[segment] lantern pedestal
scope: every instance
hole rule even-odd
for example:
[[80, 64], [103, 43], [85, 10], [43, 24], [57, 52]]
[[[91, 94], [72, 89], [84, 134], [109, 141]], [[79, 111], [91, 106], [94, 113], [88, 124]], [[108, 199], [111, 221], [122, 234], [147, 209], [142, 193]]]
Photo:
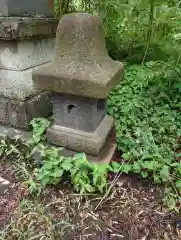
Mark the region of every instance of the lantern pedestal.
[[102, 121], [98, 127], [95, 132], [91, 133], [85, 132], [71, 128], [69, 128], [62, 126], [58, 125], [54, 125], [50, 128], [49, 128], [47, 132], [47, 136], [48, 140], [54, 144], [66, 147], [72, 150], [78, 151], [81, 152], [85, 152], [93, 156], [98, 156], [106, 141], [111, 129], [113, 125], [113, 121], [112, 117], [108, 116], [106, 116]]
[[65, 154], [69, 152], [83, 152], [87, 154], [89, 160], [104, 162], [108, 162], [112, 160], [116, 150], [116, 140], [111, 137], [114, 125], [113, 118], [107, 115], [107, 97], [111, 89], [117, 85], [122, 77], [124, 68], [122, 62], [114, 61], [108, 55], [105, 42], [103, 28], [99, 17], [88, 14], [80, 13], [64, 15], [59, 23], [57, 30], [54, 57], [50, 65], [36, 70], [33, 74], [34, 87], [38, 90], [51, 91], [52, 95], [54, 125], [47, 129], [47, 138], [49, 142], [66, 148]]

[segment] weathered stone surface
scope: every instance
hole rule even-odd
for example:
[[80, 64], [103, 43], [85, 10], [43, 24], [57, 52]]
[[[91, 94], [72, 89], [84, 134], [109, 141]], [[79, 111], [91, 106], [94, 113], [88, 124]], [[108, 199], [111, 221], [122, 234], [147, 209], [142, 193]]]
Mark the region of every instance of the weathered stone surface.
[[54, 13], [53, 8], [53, 1], [51, 0], [30, 0], [32, 1], [26, 0], [1, 0], [0, 3], [0, 16], [24, 16], [22, 17], [29, 16], [42, 16], [40, 17], [49, 16], [53, 16]]
[[[105, 144], [99, 153], [98, 156], [91, 156], [93, 155], [86, 154], [86, 156], [89, 161], [98, 163], [103, 164], [108, 164], [112, 161], [115, 161], [116, 159], [116, 147], [117, 147], [115, 139], [116, 139], [115, 127], [114, 129], [114, 126], [111, 130], [109, 135], [107, 139], [106, 140]], [[64, 156], [71, 157], [75, 155], [75, 151], [73, 151], [66, 149], [62, 149], [60, 153], [61, 154]]]
[[108, 55], [104, 38], [103, 28], [99, 17], [81, 13], [77, 13], [66, 15], [60, 20], [57, 31], [55, 51], [55, 55], [50, 66], [40, 68], [33, 73], [33, 79], [35, 88], [42, 90], [46, 90], [88, 97], [93, 98], [106, 98], [111, 88], [112, 88], [119, 83], [123, 74], [123, 65], [121, 62], [113, 61]]
[[7, 137], [10, 138], [17, 138], [17, 136], [23, 141], [30, 141], [32, 136], [32, 133], [29, 131], [25, 131], [21, 129], [16, 129], [13, 127], [8, 126], [0, 125], [0, 140], [3, 140], [7, 138]]
[[[53, 37], [50, 37], [46, 38], [42, 38], [20, 41], [6, 41], [2, 40], [0, 44], [0, 69], [18, 70], [23, 70], [43, 64], [51, 61], [53, 56], [53, 51], [55, 42], [55, 38]], [[20, 73], [15, 73], [18, 74]]]
[[0, 39], [9, 40], [17, 40], [28, 39], [34, 37], [36, 37], [55, 36], [56, 31], [58, 22], [58, 20], [53, 18], [29, 18], [9, 17], [0, 17]]
[[10, 123], [9, 122], [9, 100], [4, 98], [0, 98], [0, 122], [6, 124]]
[[[110, 132], [105, 145], [102, 149], [98, 156], [93, 156], [86, 154], [87, 159], [90, 161], [100, 163], [108, 163], [112, 160], [115, 160], [115, 154], [116, 148], [115, 139], [114, 135], [115, 135], [114, 127]], [[32, 133], [28, 131], [26, 131], [19, 129], [18, 130], [14, 128], [0, 125], [0, 140], [2, 140], [8, 137], [11, 138], [17, 138], [19, 135], [19, 137], [22, 141], [29, 142], [32, 140]], [[59, 155], [68, 157], [67, 156], [71, 157], [75, 155], [77, 152], [69, 150], [64, 148], [64, 149], [59, 152]], [[36, 163], [38, 164], [42, 164], [42, 158], [39, 151], [38, 152], [38, 148], [33, 157]], [[45, 142], [44, 145], [48, 147], [56, 147], [56, 145], [53, 145], [49, 143]]]
[[106, 161], [110, 161], [114, 154], [116, 147], [115, 140], [111, 142], [108, 137], [113, 126], [113, 119], [109, 116], [107, 116], [106, 99], [111, 89], [120, 81], [123, 74], [123, 65], [121, 62], [113, 61], [109, 56], [106, 49], [103, 28], [99, 17], [81, 13], [76, 13], [63, 16], [59, 23], [56, 36], [55, 54], [51, 63], [47, 66], [43, 66], [33, 72], [32, 77], [34, 83], [34, 87], [39, 90], [48, 90], [53, 92], [53, 103], [54, 125], [47, 130], [47, 137], [48, 141], [56, 145], [65, 147], [67, 151], [85, 152], [93, 158], [98, 159], [102, 158]]
[[34, 96], [27, 100], [21, 102], [21, 101], [10, 99], [4, 98], [0, 96], [0, 115], [1, 113], [0, 119], [0, 123], [4, 125], [14, 126], [14, 127], [27, 130], [29, 128], [29, 124], [32, 119], [38, 117], [47, 117], [52, 111], [51, 97], [51, 93], [49, 92], [42, 92]]
[[29, 69], [25, 71], [20, 71], [0, 70], [0, 123], [5, 125], [9, 125], [18, 128], [28, 129], [29, 123], [33, 118], [38, 117], [45, 117], [51, 114], [52, 110], [51, 93], [49, 92], [42, 92], [37, 90], [33, 88], [32, 79], [31, 80], [32, 69]]
[[51, 143], [65, 147], [71, 150], [74, 150], [78, 152], [84, 152], [93, 156], [98, 156], [105, 143], [108, 136], [111, 130], [113, 125], [113, 121], [112, 117], [108, 116], [106, 116], [101, 122], [99, 126], [95, 132], [91, 133], [84, 132], [82, 131], [76, 130], [58, 125], [54, 125], [47, 130], [47, 138]]
[[55, 125], [59, 125], [77, 130], [79, 130], [87, 132], [94, 132], [97, 128], [100, 123], [106, 115], [107, 111], [106, 100], [104, 99], [97, 99], [82, 97], [71, 95], [55, 93], [53, 93], [53, 100], [52, 98], [53, 105], [54, 121]]
[[[0, 97], [16, 100], [20, 101], [24, 101], [28, 99], [32, 96], [34, 96], [41, 92], [42, 91], [37, 90], [33, 87], [32, 76], [32, 71], [37, 68], [39, 67], [39, 66], [35, 68], [31, 68], [27, 70], [22, 71], [18, 71], [6, 70], [0, 69]], [[49, 63], [45, 64], [48, 65], [48, 64]]]

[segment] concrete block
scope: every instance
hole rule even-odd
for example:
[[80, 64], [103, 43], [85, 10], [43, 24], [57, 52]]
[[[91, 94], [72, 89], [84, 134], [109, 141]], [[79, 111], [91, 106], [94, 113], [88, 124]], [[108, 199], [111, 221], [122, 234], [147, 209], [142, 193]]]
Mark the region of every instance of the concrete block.
[[30, 121], [34, 118], [39, 117], [48, 117], [52, 112], [51, 93], [49, 92], [42, 92], [32, 97], [29, 100], [22, 102], [15, 100], [9, 100], [9, 109], [8, 116], [9, 122], [8, 124], [17, 128], [28, 130], [29, 128]]
[[[0, 97], [2, 97], [15, 100], [24, 101], [28, 99], [32, 96], [34, 96], [41, 92], [41, 91], [35, 89], [33, 85], [32, 78], [32, 73], [35, 69], [39, 68], [39, 66], [37, 67], [28, 69], [28, 70], [21, 71], [17, 71], [7, 70], [0, 69]], [[48, 62], [47, 64], [44, 65], [48, 65]]]
[[10, 17], [0, 17], [0, 39], [9, 40], [20, 40], [29, 39], [35, 37], [42, 37], [55, 36], [58, 22], [58, 19], [52, 18], [30, 18]]
[[56, 145], [62, 146], [67, 148], [68, 149], [73, 150], [79, 152], [84, 152], [93, 156], [98, 156], [105, 143], [113, 125], [113, 121], [112, 117], [108, 116], [106, 116], [101, 122], [99, 126], [95, 132], [91, 133], [75, 130], [74, 129], [61, 126], [57, 125], [54, 125], [47, 130], [47, 137], [48, 141]]
[[25, 71], [20, 71], [0, 70], [0, 122], [1, 124], [13, 126], [17, 128], [28, 129], [30, 121], [34, 118], [39, 117], [46, 117], [52, 113], [51, 93], [46, 91], [43, 92], [35, 90], [33, 87], [32, 79], [31, 77], [33, 69], [29, 69]]
[[0, 98], [0, 123], [7, 124], [9, 123], [9, 113], [8, 115], [9, 111], [9, 100], [5, 98]]
[[19, 70], [23, 70], [43, 64], [51, 61], [52, 59], [55, 40], [54, 36], [48, 38], [35, 39], [20, 41], [3, 41], [2, 39], [0, 46], [0, 69], [16, 70], [21, 71]]
[[[91, 162], [95, 162], [101, 164], [108, 164], [113, 160], [114, 162], [116, 155], [115, 157], [116, 150], [115, 135], [115, 131], [114, 127], [113, 127], [110, 132], [105, 145], [100, 152], [98, 156], [94, 156], [87, 154], [86, 155], [87, 159]], [[17, 135], [23, 141], [27, 142], [31, 141], [32, 137], [32, 135], [30, 131], [26, 131], [19, 129], [18, 130], [12, 127], [9, 127], [0, 125], [0, 140], [2, 140], [8, 137], [11, 138], [17, 138]], [[74, 155], [79, 152], [73, 151], [65, 148], [58, 152], [60, 156], [70, 157], [74, 156]], [[36, 163], [42, 165], [42, 158], [37, 148], [33, 157]], [[55, 147], [59, 148], [58, 146], [51, 144], [47, 142], [44, 142], [44, 146], [49, 147]]]
[[104, 118], [105, 117], [107, 112], [106, 99], [95, 99], [65, 94], [53, 93], [52, 104], [53, 102], [54, 123], [55, 125], [59, 125], [77, 130], [79, 130], [87, 132], [94, 132], [97, 128], [100, 123]]

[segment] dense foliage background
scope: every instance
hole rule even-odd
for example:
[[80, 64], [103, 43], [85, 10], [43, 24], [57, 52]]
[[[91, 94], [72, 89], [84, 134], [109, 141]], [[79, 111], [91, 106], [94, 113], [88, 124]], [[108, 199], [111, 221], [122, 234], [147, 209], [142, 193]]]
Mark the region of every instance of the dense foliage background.
[[111, 55], [118, 59], [124, 59], [127, 61], [135, 63], [151, 60], [167, 60], [171, 58], [179, 61], [180, 38], [181, 40], [180, 29], [181, 25], [180, 20], [181, 13], [180, 8], [180, 2], [175, 0], [170, 0], [166, 1], [162, 0], [140, 0], [136, 1], [132, 0], [76, 0], [65, 0], [67, 1], [56, 0], [56, 15], [73, 11], [86, 11], [96, 13], [100, 15], [104, 23], [107, 41], [107, 45]]
[[119, 86], [110, 93], [109, 100], [109, 113], [116, 119], [117, 137], [118, 148], [123, 154], [124, 159], [129, 163], [129, 167], [125, 172], [135, 172], [146, 178], [152, 178], [155, 183], [165, 183], [166, 202], [172, 207], [175, 207], [175, 200], [180, 195], [181, 183], [181, 166], [179, 160], [180, 154], [181, 104], [181, 85], [180, 81], [181, 69], [180, 59], [181, 41], [181, 2], [176, 0], [110, 0], [79, 0], [75, 1], [71, 0], [63, 1], [57, 0], [55, 7], [57, 16], [58, 15], [74, 11], [85, 11], [100, 15], [102, 19], [104, 26], [108, 50], [112, 58], [125, 62], [126, 68], [125, 75]]

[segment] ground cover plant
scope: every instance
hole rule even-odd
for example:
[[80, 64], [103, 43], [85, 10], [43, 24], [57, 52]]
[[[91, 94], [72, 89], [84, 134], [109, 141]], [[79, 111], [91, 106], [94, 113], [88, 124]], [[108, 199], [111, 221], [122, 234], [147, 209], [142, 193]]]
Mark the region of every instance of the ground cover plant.
[[118, 148], [123, 154], [123, 158], [129, 162], [126, 166], [128, 172], [134, 172], [140, 174], [142, 178], [151, 178], [156, 184], [165, 183], [165, 200], [170, 207], [175, 207], [175, 196], [179, 201], [180, 189], [180, 171], [181, 167], [179, 157], [181, 120], [180, 105], [180, 67], [173, 67], [172, 63], [158, 62], [150, 62], [143, 65], [132, 65], [128, 67], [125, 73], [125, 77], [121, 84], [110, 94], [109, 101], [109, 112], [116, 119], [117, 137]]
[[[75, 1], [71, 0], [64, 1], [56, 0], [55, 9], [56, 16], [66, 13], [77, 11], [85, 11], [100, 15], [104, 24], [107, 46], [110, 56], [125, 63], [125, 74], [119, 85], [109, 94], [108, 113], [114, 117], [115, 122], [119, 157], [109, 165], [89, 164], [84, 153], [77, 154], [72, 158], [62, 157], [61, 148], [47, 147], [44, 133], [50, 122], [46, 119], [33, 119], [32, 124], [32, 140], [27, 142], [22, 141], [20, 136], [10, 139], [6, 138], [1, 141], [0, 148], [0, 173], [12, 177], [12, 182], [15, 182], [8, 196], [0, 199], [0, 223], [3, 227], [0, 231], [0, 239], [85, 239], [144, 239], [177, 239], [172, 225], [179, 218], [181, 186], [181, 82], [180, 45], [181, 47], [180, 2], [175, 0], [141, 0], [137, 1], [129, 0], [106, 0], [102, 1], [90, 0]], [[37, 151], [41, 157], [38, 161], [34, 156]]]
[[[165, 188], [164, 202], [172, 209], [178, 210], [181, 185], [181, 165], [179, 159], [181, 126], [180, 99], [181, 101], [180, 85], [180, 67], [178, 66], [173, 68], [173, 64], [162, 62], [150, 62], [143, 65], [133, 65], [126, 67], [125, 76], [119, 86], [110, 93], [108, 106], [109, 112], [116, 120], [117, 138], [118, 150], [121, 151], [124, 162], [113, 162], [110, 166], [93, 164], [87, 161], [85, 154], [78, 154], [73, 158], [60, 157], [59, 154], [60, 149], [45, 147], [42, 144], [38, 145], [40, 151], [43, 158], [43, 167], [34, 169], [34, 174], [40, 187], [50, 184], [56, 184], [68, 174], [75, 189], [82, 193], [90, 193], [98, 191], [103, 192], [107, 190], [109, 185], [107, 176], [109, 172], [120, 173], [134, 173], [139, 174], [143, 178], [147, 178], [152, 179], [155, 184], [164, 184]], [[42, 134], [48, 124], [42, 119], [31, 122], [34, 127], [33, 135], [36, 143], [39, 143], [42, 138]], [[34, 184], [36, 190], [36, 182], [29, 181], [31, 190]]]
[[[115, 119], [118, 149], [122, 154], [124, 161], [112, 162], [111, 165], [97, 164], [88, 162], [84, 153], [77, 154], [73, 157], [65, 157], [61, 156], [61, 148], [50, 147], [43, 144], [45, 130], [50, 123], [45, 119], [33, 119], [32, 124], [33, 128], [32, 141], [28, 146], [26, 142], [23, 144], [28, 147], [28, 153], [19, 157], [21, 151], [16, 149], [16, 146], [22, 148], [21, 143], [10, 144], [3, 140], [1, 146], [1, 151], [3, 156], [8, 156], [12, 155], [16, 159], [31, 161], [33, 167], [30, 172], [23, 167], [23, 177], [31, 193], [40, 193], [43, 188], [49, 185], [55, 185], [65, 180], [69, 180], [75, 190], [82, 194], [89, 193], [93, 193], [98, 191], [102, 193], [108, 191], [114, 182], [109, 182], [108, 175], [112, 172], [119, 175], [123, 173], [133, 173], [140, 174], [141, 178], [151, 179], [156, 184], [164, 184], [164, 202], [171, 209], [178, 210], [179, 206], [181, 165], [179, 160], [181, 124], [180, 101], [181, 97], [180, 92], [180, 70], [179, 65], [177, 70], [167, 63], [161, 62], [150, 62], [144, 65], [131, 65], [126, 68], [125, 75], [119, 86], [110, 93], [108, 106], [109, 112]], [[41, 164], [34, 164], [32, 158], [35, 151], [39, 152], [41, 156]], [[17, 151], [18, 157], [15, 157]]]

